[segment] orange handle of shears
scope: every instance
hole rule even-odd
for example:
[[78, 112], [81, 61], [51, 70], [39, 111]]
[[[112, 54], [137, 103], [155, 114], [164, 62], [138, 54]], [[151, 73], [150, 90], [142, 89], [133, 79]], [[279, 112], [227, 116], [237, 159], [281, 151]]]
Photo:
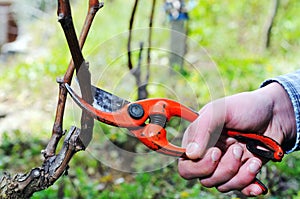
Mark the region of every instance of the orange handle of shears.
[[[271, 138], [261, 135], [249, 133], [243, 133], [235, 131], [230, 131], [231, 130], [227, 131], [227, 136], [233, 137], [245, 143], [248, 150], [252, 153], [261, 157], [262, 157], [266, 158], [275, 162], [277, 162], [281, 161], [284, 155], [284, 152], [281, 147], [276, 141]], [[260, 149], [261, 146], [264, 149]]]

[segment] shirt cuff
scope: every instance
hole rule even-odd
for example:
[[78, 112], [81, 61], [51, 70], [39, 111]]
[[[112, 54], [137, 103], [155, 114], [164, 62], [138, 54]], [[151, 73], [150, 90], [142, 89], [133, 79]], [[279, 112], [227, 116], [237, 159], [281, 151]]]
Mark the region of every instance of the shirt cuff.
[[291, 147], [284, 152], [288, 154], [295, 151], [300, 149], [300, 70], [296, 71], [296, 72], [280, 76], [279, 76], [275, 78], [268, 79], [261, 84], [261, 88], [273, 82], [276, 82], [280, 84], [285, 90], [287, 92], [292, 103], [295, 115], [296, 123], [296, 130], [297, 134], [294, 146]]

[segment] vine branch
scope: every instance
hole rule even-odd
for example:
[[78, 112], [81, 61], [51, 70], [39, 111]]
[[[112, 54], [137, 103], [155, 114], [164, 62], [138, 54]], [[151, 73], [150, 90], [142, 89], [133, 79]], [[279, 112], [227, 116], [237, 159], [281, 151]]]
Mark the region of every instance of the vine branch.
[[58, 0], [58, 18], [64, 31], [72, 57], [73, 61], [71, 61], [65, 74], [63, 80], [59, 80], [59, 96], [55, 120], [53, 127], [52, 135], [45, 150], [42, 152], [45, 158], [41, 166], [32, 169], [28, 172], [24, 174], [19, 174], [12, 176], [11, 174], [5, 173], [0, 182], [0, 198], [3, 199], [9, 198], [10, 199], [29, 198], [36, 192], [45, 189], [50, 186], [66, 172], [69, 166], [68, 165], [75, 153], [85, 149], [91, 138], [93, 125], [93, 119], [88, 116], [85, 112], [82, 113], [81, 124], [81, 129], [75, 127], [71, 127], [64, 140], [62, 147], [56, 155], [56, 149], [59, 142], [64, 133], [62, 130], [63, 119], [67, 94], [66, 90], [63, 83], [69, 83], [70, 85], [75, 69], [79, 81], [79, 85], [83, 96], [87, 101], [91, 103], [93, 99], [91, 91], [91, 78], [88, 69], [88, 65], [85, 61], [81, 51], [84, 44], [96, 12], [103, 6], [103, 3], [99, 3], [98, 0], [89, 0], [89, 9], [82, 31], [80, 38], [78, 42], [72, 19], [71, 8], [68, 0]]
[[[52, 135], [50, 140], [45, 150], [44, 154], [45, 158], [53, 156], [55, 153], [56, 148], [59, 141], [63, 135], [63, 120], [67, 95], [67, 91], [63, 84], [67, 82], [70, 86], [71, 84], [72, 79], [75, 69], [75, 68], [73, 60], [71, 60], [68, 67], [63, 79], [56, 79], [59, 84], [59, 96], [57, 106], [55, 119], [52, 131]], [[83, 47], [89, 32], [91, 26], [95, 16], [99, 9], [103, 7], [103, 3], [99, 3], [99, 1], [97, 0], [90, 0], [89, 2], [89, 6], [88, 11], [79, 39], [79, 46], [81, 50]], [[57, 13], [61, 12], [63, 11], [57, 11], [59, 12]]]
[[129, 33], [127, 47], [128, 61], [128, 65], [130, 71], [131, 69], [132, 71], [133, 67], [131, 56], [131, 47], [132, 33], [133, 25], [135, 17], [135, 14], [137, 9], [138, 1], [140, 0], [135, 0], [135, 1], [132, 11], [129, 24]]
[[45, 189], [54, 184], [65, 172], [68, 168], [68, 164], [75, 153], [79, 151], [84, 150], [85, 147], [82, 143], [80, 138], [81, 130], [72, 126], [64, 140], [62, 148], [58, 154], [47, 159], [43, 162], [42, 166], [31, 169], [28, 173], [24, 174], [18, 174], [12, 177], [9, 173], [5, 173], [0, 182], [0, 199], [26, 199], [31, 197], [34, 193]]
[[266, 26], [265, 43], [265, 47], [268, 48], [270, 47], [271, 43], [271, 36], [272, 30], [274, 23], [275, 18], [278, 11], [280, 0], [273, 0], [273, 4], [271, 9], [271, 13], [269, 17], [268, 18]]

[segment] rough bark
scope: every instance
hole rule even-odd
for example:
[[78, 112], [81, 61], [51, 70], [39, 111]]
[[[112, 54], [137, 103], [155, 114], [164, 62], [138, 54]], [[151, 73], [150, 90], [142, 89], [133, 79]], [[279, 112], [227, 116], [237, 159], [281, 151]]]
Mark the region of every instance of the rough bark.
[[1, 180], [0, 185], [0, 199], [26, 199], [31, 197], [34, 193], [45, 189], [54, 184], [68, 169], [68, 165], [74, 154], [81, 150], [85, 148], [81, 141], [80, 137], [81, 131], [75, 127], [71, 127], [71, 128], [66, 136], [62, 147], [58, 154], [47, 159], [45, 159], [41, 166], [32, 169], [28, 172], [24, 174], [17, 174], [13, 176], [9, 173], [5, 173]]

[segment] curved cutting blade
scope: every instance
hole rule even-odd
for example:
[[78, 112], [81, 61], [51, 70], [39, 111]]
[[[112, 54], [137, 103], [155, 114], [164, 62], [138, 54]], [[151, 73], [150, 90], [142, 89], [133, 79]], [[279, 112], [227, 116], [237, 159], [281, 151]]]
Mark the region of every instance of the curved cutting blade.
[[110, 93], [94, 86], [92, 84], [92, 92], [94, 100], [92, 105], [97, 109], [102, 111], [109, 112], [113, 112], [122, 108], [122, 107], [130, 102], [117, 96]]
[[[112, 94], [97, 87], [92, 85], [91, 90], [92, 88], [93, 102], [92, 106], [97, 109], [104, 112], [112, 112], [116, 111], [120, 109], [130, 102], [117, 96]], [[70, 94], [74, 93], [74, 92], [68, 84], [65, 84], [65, 86], [67, 90]]]

